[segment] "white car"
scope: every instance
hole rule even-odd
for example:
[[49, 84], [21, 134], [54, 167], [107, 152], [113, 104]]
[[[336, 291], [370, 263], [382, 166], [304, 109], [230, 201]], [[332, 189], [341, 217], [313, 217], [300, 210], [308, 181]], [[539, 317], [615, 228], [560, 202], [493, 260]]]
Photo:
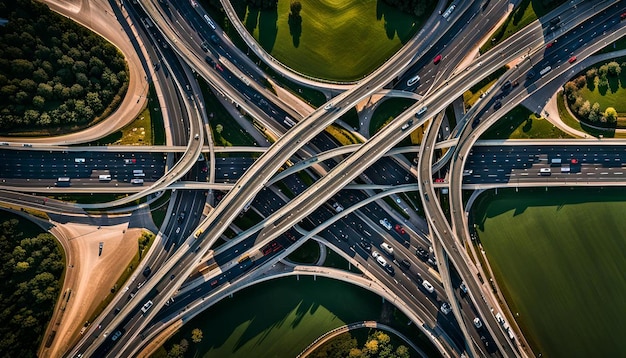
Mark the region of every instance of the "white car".
[[441, 312], [447, 315], [447, 314], [451, 312], [451, 307], [449, 303], [445, 302], [443, 302], [440, 308]]
[[480, 319], [481, 318], [476, 317], [473, 321], [474, 324], [476, 328], [480, 328], [482, 327], [482, 323]]
[[392, 229], [392, 225], [391, 224], [388, 220], [389, 219], [386, 218], [379, 220], [379, 223], [388, 230], [390, 230]]
[[430, 282], [425, 280], [422, 282], [422, 286], [430, 293], [432, 293], [434, 292], [434, 288]]
[[373, 251], [372, 253], [372, 257], [376, 259], [377, 258], [380, 256], [380, 253], [376, 252], [378, 251]]
[[387, 266], [387, 262], [386, 261], [382, 256], [378, 256], [376, 259], [379, 264], [383, 267], [385, 268]]

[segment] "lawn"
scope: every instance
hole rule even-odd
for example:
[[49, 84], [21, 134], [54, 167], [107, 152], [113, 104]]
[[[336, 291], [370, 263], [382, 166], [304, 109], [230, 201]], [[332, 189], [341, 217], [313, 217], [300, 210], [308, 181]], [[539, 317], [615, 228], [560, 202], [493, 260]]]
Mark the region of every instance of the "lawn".
[[415, 100], [407, 98], [389, 98], [382, 102], [373, 113], [370, 121], [369, 130], [371, 137], [394, 118], [405, 111], [408, 108], [416, 102]]
[[158, 103], [158, 98], [154, 86], [150, 85], [148, 99], [148, 105], [134, 120], [119, 131], [110, 134], [98, 140], [91, 142], [90, 145], [161, 145], [165, 144], [165, 132], [162, 115]]
[[[205, 109], [209, 119], [209, 123], [211, 127], [215, 146], [253, 146], [257, 145], [253, 137], [247, 133], [229, 113], [210, 90], [207, 84], [203, 79], [198, 79], [205, 103]], [[222, 132], [218, 134], [216, 130], [217, 125], [222, 125]]]
[[305, 243], [288, 256], [287, 259], [295, 263], [304, 264], [313, 264], [319, 259], [320, 255], [319, 243], [314, 240], [307, 240]]
[[544, 0], [523, 0], [520, 4], [510, 15], [505, 22], [494, 34], [492, 40], [487, 42], [481, 46], [480, 52], [484, 53], [499, 43], [506, 39], [537, 19], [543, 16], [559, 5], [566, 2], [568, 0], [557, 0], [547, 7], [543, 5]]
[[626, 265], [626, 228], [622, 215], [626, 207], [626, 191], [616, 188], [604, 189], [590, 188], [586, 189], [554, 188], [547, 191], [542, 188], [530, 190], [499, 190], [497, 196], [491, 191], [481, 197], [472, 213], [482, 243], [498, 281], [513, 312], [519, 315], [517, 319], [535, 351], [546, 357], [621, 357], [626, 350], [626, 326], [623, 322], [626, 318], [626, 277], [623, 272]]
[[[623, 71], [620, 76], [614, 77], [607, 75], [609, 85], [607, 88], [603, 88], [593, 85], [593, 81], [588, 81], [586, 86], [579, 90], [580, 95], [591, 103], [598, 102], [602, 111], [606, 110], [607, 107], [611, 107], [615, 108], [619, 115], [622, 116], [626, 115], [626, 102], [624, 98], [626, 94], [626, 71]], [[614, 61], [620, 63], [626, 59], [622, 57], [614, 60], [606, 61], [592, 66], [598, 68], [606, 63]]]
[[481, 139], [529, 139], [572, 138], [570, 135], [562, 131], [544, 118], [535, 116], [531, 111], [521, 106], [517, 106], [500, 119], [484, 133], [481, 135]]
[[203, 332], [203, 341], [198, 345], [191, 345], [188, 356], [201, 357], [294, 357], [315, 339], [327, 331], [345, 324], [363, 320], [376, 320], [380, 318], [381, 308], [381, 301], [378, 296], [354, 286], [329, 279], [317, 278], [316, 282], [309, 277], [280, 279], [260, 284], [235, 294], [233, 299], [226, 299], [207, 310], [189, 322], [166, 344], [167, 348], [185, 336], [190, 342], [190, 331], [195, 328], [200, 328]]
[[424, 20], [398, 11], [383, 3], [375, 0], [312, 0], [303, 3], [300, 22], [289, 17], [290, 9], [290, 1], [279, 1], [277, 11], [260, 11], [248, 9], [242, 17], [242, 21], [247, 29], [257, 40], [264, 49], [277, 59], [297, 71], [315, 77], [340, 81], [352, 81], [363, 77], [371, 72], [392, 55], [413, 36]]

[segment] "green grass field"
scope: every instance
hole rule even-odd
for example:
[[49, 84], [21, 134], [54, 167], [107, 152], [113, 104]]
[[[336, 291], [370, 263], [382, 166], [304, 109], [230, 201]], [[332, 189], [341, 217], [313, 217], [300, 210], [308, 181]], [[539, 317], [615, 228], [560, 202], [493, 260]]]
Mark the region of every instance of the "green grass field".
[[499, 120], [484, 133], [481, 135], [481, 139], [536, 139], [559, 138], [573, 138], [565, 133], [544, 118], [537, 117], [529, 110], [521, 106], [517, 106]]
[[[626, 94], [626, 70], [620, 76], [616, 77], [607, 76], [609, 85], [608, 88], [602, 90], [591, 83], [579, 90], [580, 95], [591, 103], [598, 102], [602, 111], [606, 110], [607, 107], [614, 107], [618, 113], [623, 116], [626, 112], [626, 101], [624, 101], [624, 97]], [[592, 67], [598, 68], [604, 63], [600, 63]], [[616, 60], [619, 63], [624, 60], [624, 57]], [[611, 62], [612, 61], [606, 61], [605, 63]]]
[[369, 130], [370, 135], [372, 136], [391, 120], [400, 114], [405, 110], [416, 102], [415, 100], [407, 98], [389, 98], [379, 105], [374, 112], [370, 121]]
[[484, 53], [496, 45], [514, 34], [518, 31], [555, 8], [559, 5], [566, 2], [566, 0], [557, 0], [548, 6], [546, 7], [543, 3], [546, 1], [538, 0], [522, 0], [519, 5], [507, 19], [505, 23], [496, 31], [491, 41], [488, 41], [481, 46], [480, 52]]
[[544, 188], [529, 190], [499, 190], [496, 197], [492, 191], [482, 196], [473, 212], [480, 238], [500, 286], [504, 291], [512, 311], [519, 314], [518, 321], [537, 354], [542, 353], [544, 357], [622, 357], [626, 351], [626, 301], [624, 297], [626, 293], [626, 228], [622, 215], [626, 207], [626, 191], [622, 189], [550, 189], [546, 192]]
[[204, 338], [199, 345], [191, 344], [188, 356], [201, 357], [294, 357], [319, 336], [336, 327], [361, 320], [379, 319], [382, 303], [379, 297], [360, 288], [332, 280], [318, 278], [314, 284], [311, 277], [300, 277], [300, 280], [288, 278], [263, 283], [236, 294], [233, 299], [227, 299], [210, 308], [185, 325], [170, 341], [177, 342], [185, 336], [190, 342], [190, 331], [195, 328], [201, 328]]
[[297, 71], [314, 77], [342, 81], [356, 80], [365, 76], [394, 54], [402, 45], [407, 42], [421, 25], [422, 20], [400, 12], [381, 2], [374, 0], [311, 0], [302, 3], [301, 23], [289, 18], [289, 1], [279, 1], [277, 11], [259, 11], [248, 9], [242, 20], [246, 28], [257, 40], [264, 49], [277, 59]]

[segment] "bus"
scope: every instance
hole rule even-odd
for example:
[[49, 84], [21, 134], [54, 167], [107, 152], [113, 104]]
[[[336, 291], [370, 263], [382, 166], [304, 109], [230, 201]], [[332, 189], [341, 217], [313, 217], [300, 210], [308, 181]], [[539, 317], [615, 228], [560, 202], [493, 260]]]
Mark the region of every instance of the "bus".
[[99, 175], [99, 181], [106, 182], [111, 181], [111, 175]]
[[286, 116], [284, 122], [287, 126], [291, 128], [292, 127], [296, 124], [293, 120]]
[[216, 28], [215, 24], [213, 22], [208, 16], [209, 15], [204, 15], [204, 18], [212, 29], [215, 30]]
[[68, 177], [60, 177], [57, 179], [56, 186], [61, 187], [69, 187], [71, 184], [71, 179]]

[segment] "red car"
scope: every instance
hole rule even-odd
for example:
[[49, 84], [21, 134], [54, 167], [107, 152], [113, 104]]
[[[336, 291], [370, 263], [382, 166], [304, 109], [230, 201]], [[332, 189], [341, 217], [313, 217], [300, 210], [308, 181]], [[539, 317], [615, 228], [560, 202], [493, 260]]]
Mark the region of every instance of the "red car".
[[444, 178], [436, 178], [435, 181], [435, 183], [442, 183], [444, 182]]
[[578, 164], [578, 160], [576, 158], [572, 158], [570, 162], [572, 164]]
[[401, 225], [397, 224], [395, 225], [395, 229], [398, 233], [403, 235], [407, 233], [406, 232], [405, 230]]
[[434, 64], [438, 64], [442, 59], [442, 58], [441, 54], [440, 54], [436, 56], [433, 61]]
[[577, 59], [577, 57], [576, 56], [572, 56], [568, 61], [570, 64], [576, 61]]
[[621, 20], [622, 20], [626, 19], [626, 13], [622, 13], [620, 16]]
[[553, 46], [554, 44], [552, 41], [550, 44], [549, 42], [546, 46], [546, 48], [549, 48]]

